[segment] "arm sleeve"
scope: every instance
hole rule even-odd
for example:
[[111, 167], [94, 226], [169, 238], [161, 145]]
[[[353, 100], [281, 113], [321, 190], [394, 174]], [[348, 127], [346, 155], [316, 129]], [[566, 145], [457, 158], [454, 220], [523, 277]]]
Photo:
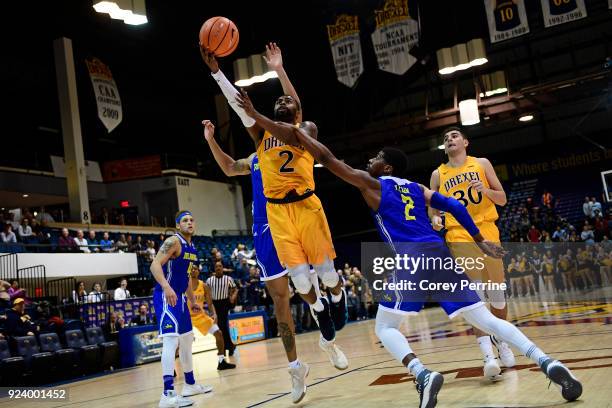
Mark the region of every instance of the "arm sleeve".
[[431, 207], [443, 211], [448, 212], [454, 216], [457, 220], [468, 232], [471, 236], [475, 236], [480, 232], [465, 207], [460, 202], [453, 198], [446, 197], [437, 192], [434, 192], [430, 201]]
[[235, 97], [238, 93], [237, 89], [233, 86], [220, 69], [217, 73], [211, 73], [212, 77], [214, 78], [228, 102], [232, 108], [237, 114], [240, 118], [243, 124], [247, 129], [255, 125], [255, 120], [247, 115], [245, 111], [237, 105]]

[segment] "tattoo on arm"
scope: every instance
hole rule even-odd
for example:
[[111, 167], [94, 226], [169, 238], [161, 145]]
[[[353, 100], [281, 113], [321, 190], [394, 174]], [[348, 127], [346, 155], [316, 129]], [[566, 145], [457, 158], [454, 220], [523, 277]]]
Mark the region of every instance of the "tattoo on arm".
[[279, 323], [278, 326], [280, 336], [282, 340], [283, 345], [286, 352], [292, 352], [295, 348], [295, 340], [294, 335], [291, 329], [287, 323]]
[[234, 171], [238, 173], [241, 173], [250, 172], [250, 165], [248, 159], [239, 159], [234, 162], [232, 166]]
[[166, 240], [165, 240], [161, 247], [160, 248], [159, 252], [165, 255], [171, 252], [175, 244], [175, 240], [174, 238], [170, 238]]

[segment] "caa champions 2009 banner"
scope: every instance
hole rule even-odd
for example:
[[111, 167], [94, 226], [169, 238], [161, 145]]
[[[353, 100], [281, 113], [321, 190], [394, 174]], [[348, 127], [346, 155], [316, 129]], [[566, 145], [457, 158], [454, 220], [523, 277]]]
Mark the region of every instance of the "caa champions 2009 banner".
[[526, 13], [524, 0], [484, 0], [485, 4], [491, 43], [494, 43], [510, 39], [529, 33], [529, 27]]
[[379, 68], [384, 71], [400, 75], [404, 74], [416, 61], [416, 58], [409, 54], [409, 50], [418, 42], [418, 23], [410, 17], [408, 9], [408, 0], [386, 0], [382, 10], [375, 10], [376, 28], [371, 36]]
[[358, 17], [344, 14], [337, 17], [336, 22], [331, 25], [327, 25], [327, 31], [334, 62], [337, 78], [340, 82], [349, 87], [353, 87], [356, 82], [363, 71], [363, 64], [360, 40]]

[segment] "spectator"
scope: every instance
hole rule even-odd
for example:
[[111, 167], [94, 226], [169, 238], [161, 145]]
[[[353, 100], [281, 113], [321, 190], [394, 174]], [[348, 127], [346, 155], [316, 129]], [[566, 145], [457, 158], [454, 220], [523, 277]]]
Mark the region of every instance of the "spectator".
[[75, 252], [77, 249], [77, 245], [74, 239], [70, 237], [69, 232], [67, 228], [63, 228], [60, 236], [58, 242], [58, 247], [61, 252]]
[[13, 308], [6, 311], [6, 316], [5, 331], [7, 335], [15, 337], [20, 336], [33, 336], [36, 332], [36, 326], [30, 321], [30, 317], [24, 313], [25, 307], [25, 302], [23, 298], [18, 298], [13, 301]]
[[249, 280], [250, 276], [250, 270], [251, 268], [248, 263], [246, 258], [241, 258], [240, 262], [235, 271], [234, 278], [240, 280], [241, 282], [245, 282]]
[[556, 242], [563, 242], [567, 241], [568, 236], [567, 231], [565, 227], [557, 226], [555, 231], [554, 231], [552, 236], [552, 240]]
[[74, 239], [75, 244], [76, 244], [81, 252], [86, 253], [91, 253], [91, 250], [89, 249], [87, 240], [84, 238], [84, 234], [82, 230], [77, 230], [77, 235]]
[[88, 299], [87, 297], [88, 295], [85, 289], [85, 284], [83, 281], [79, 281], [76, 288], [72, 293], [72, 296], [74, 303], [85, 303]]
[[152, 262], [155, 257], [156, 253], [156, 250], [154, 246], [154, 242], [150, 240], [148, 241], [147, 242], [147, 247], [145, 251], [145, 255], [144, 255], [147, 262]]
[[240, 262], [243, 258], [250, 259], [253, 257], [253, 251], [249, 251], [244, 244], [241, 243], [237, 245], [237, 246], [234, 250], [231, 256], [231, 259]]
[[46, 226], [50, 223], [54, 223], [55, 221], [53, 217], [47, 212], [46, 212], [44, 207], [41, 207], [40, 211], [36, 217], [36, 219], [42, 226]]
[[248, 305], [253, 307], [256, 309], [259, 307], [261, 298], [263, 294], [263, 289], [261, 283], [258, 269], [255, 267], [251, 267], [249, 271], [249, 277], [247, 289], [247, 293]]
[[535, 225], [531, 225], [531, 227], [528, 232], [527, 234], [527, 238], [529, 242], [536, 243], [541, 241], [542, 236], [540, 232], [536, 227]]
[[11, 286], [12, 285], [8, 282], [3, 280], [0, 280], [0, 312], [9, 307], [10, 307], [11, 302], [10, 295], [8, 291]]
[[97, 238], [96, 236], [96, 232], [94, 230], [90, 230], [88, 233], [88, 242], [91, 252], [100, 252], [100, 248], [99, 247], [100, 243]]
[[116, 249], [120, 252], [127, 252], [129, 245], [124, 234], [121, 234], [119, 239], [115, 244]]
[[581, 231], [580, 239], [587, 244], [593, 244], [595, 238], [593, 232], [590, 227], [590, 225], [585, 225], [582, 232]]
[[10, 297], [10, 300], [13, 301], [18, 298], [22, 298], [25, 299], [26, 295], [26, 290], [21, 288], [20, 289], [19, 283], [17, 280], [13, 280], [10, 287], [7, 291]]
[[590, 218], [592, 213], [592, 204], [589, 198], [590, 197], [585, 197], [585, 200], [583, 204], [583, 212], [585, 216]]
[[113, 252], [114, 248], [113, 241], [109, 239], [109, 235], [108, 231], [103, 233], [103, 238], [100, 242], [100, 248], [102, 252]]
[[597, 216], [602, 216], [603, 214], [602, 205], [598, 200], [597, 202], [596, 197], [592, 197], [591, 200], [591, 218], [595, 218]]
[[160, 247], [163, 243], [165, 240], [165, 236], [164, 234], [160, 234], [158, 238], [154, 243], [154, 248], [156, 252], [158, 252]]
[[19, 225], [18, 230], [18, 234], [20, 241], [25, 242], [33, 235], [32, 229], [30, 225], [29, 224], [29, 219], [23, 217], [21, 225]]
[[137, 315], [132, 319], [131, 324], [133, 326], [140, 326], [155, 323], [153, 317], [149, 315], [148, 308], [148, 303], [141, 303], [139, 307], [139, 311]]
[[142, 237], [141, 236], [137, 236], [136, 241], [132, 243], [132, 244], [129, 249], [129, 252], [133, 252], [138, 254], [139, 255], [144, 255], [144, 251], [146, 250], [146, 246], [145, 245], [142, 241]]
[[122, 278], [120, 282], [120, 286], [114, 290], [114, 300], [124, 300], [130, 297], [130, 293], [127, 289], [127, 285], [128, 283], [126, 278]]
[[[214, 258], [213, 256], [212, 264], [210, 270], [214, 270], [215, 269], [215, 265], [218, 261], [219, 262], [223, 265], [223, 272], [226, 274], [233, 272], [233, 269], [228, 266], [223, 260], [223, 256], [221, 252], [219, 251], [218, 251], [214, 253]], [[212, 248], [215, 249], [217, 248]]]
[[89, 294], [87, 299], [89, 304], [90, 303], [95, 303], [102, 302], [105, 298], [105, 294], [101, 292], [101, 285], [99, 282], [95, 282], [93, 286], [92, 285], [92, 290]]
[[118, 332], [125, 327], [125, 323], [123, 318], [119, 318], [117, 312], [111, 312], [107, 321], [103, 326], [102, 329], [104, 333], [107, 340], [110, 341], [118, 341]]
[[554, 207], [554, 199], [551, 193], [546, 190], [544, 190], [541, 199], [543, 207], [545, 207], [551, 209]]
[[3, 230], [0, 234], [0, 238], [2, 243], [17, 243], [17, 241], [16, 236], [12, 230], [12, 225], [9, 223], [5, 223], [7, 224], [4, 224]]

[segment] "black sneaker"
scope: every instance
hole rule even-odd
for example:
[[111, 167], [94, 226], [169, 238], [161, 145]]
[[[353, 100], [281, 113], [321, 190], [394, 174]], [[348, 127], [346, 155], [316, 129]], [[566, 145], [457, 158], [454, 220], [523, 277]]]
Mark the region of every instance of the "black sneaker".
[[231, 363], [228, 363], [225, 359], [218, 363], [217, 370], [221, 370], [232, 369], [236, 368], [236, 365]]
[[420, 401], [419, 408], [432, 408], [436, 406], [437, 402], [437, 395], [442, 387], [444, 380], [443, 376], [439, 373], [424, 369], [415, 380], [416, 384], [416, 388], [420, 397]]
[[330, 313], [333, 321], [335, 330], [338, 331], [344, 327], [348, 320], [348, 316], [347, 297], [343, 287], [341, 291], [342, 296], [341, 300], [335, 304], [331, 299], [331, 293], [329, 299], [330, 309]]
[[324, 307], [323, 311], [319, 312], [315, 311], [312, 307], [310, 307], [311, 313], [319, 328], [322, 335], [325, 340], [330, 341], [335, 340], [335, 331], [334, 324], [330, 312], [330, 307], [327, 298], [320, 298], [321, 302], [323, 303]]
[[563, 398], [569, 401], [573, 401], [579, 398], [582, 393], [582, 384], [573, 375], [567, 367], [557, 360], [548, 359], [542, 363], [541, 369], [551, 381], [555, 383], [561, 390]]

